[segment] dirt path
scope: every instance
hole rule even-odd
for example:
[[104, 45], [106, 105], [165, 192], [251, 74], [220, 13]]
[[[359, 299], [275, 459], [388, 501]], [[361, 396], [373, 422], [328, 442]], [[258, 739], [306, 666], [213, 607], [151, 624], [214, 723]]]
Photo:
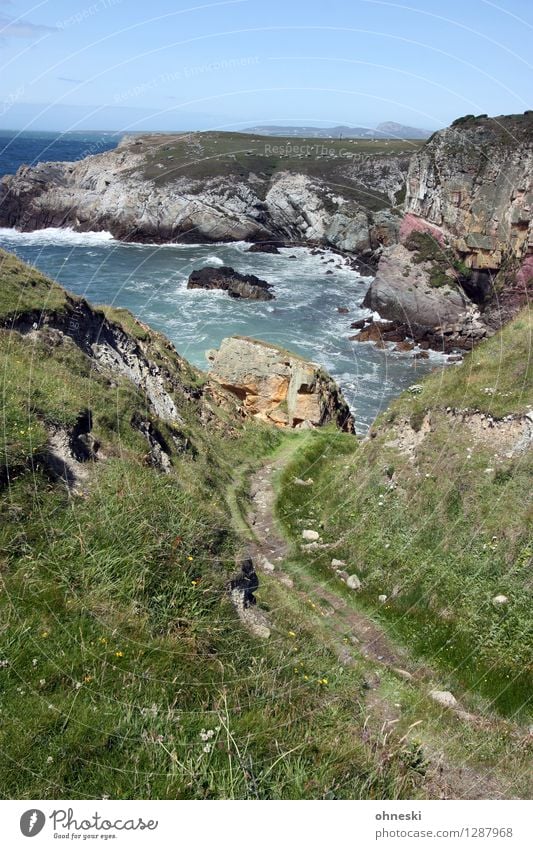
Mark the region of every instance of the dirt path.
[[[369, 663], [369, 674], [365, 677], [367, 690], [365, 702], [368, 712], [368, 718], [386, 739], [402, 716], [399, 707], [379, 692], [380, 668], [394, 675], [406, 685], [419, 688], [422, 699], [428, 698], [430, 691], [446, 689], [434, 685], [439, 678], [438, 673], [412, 659], [404, 649], [394, 644], [381, 626], [366, 613], [356, 608], [331, 586], [326, 587], [303, 570], [290, 574], [282, 568], [291, 551], [291, 545], [283, 536], [275, 516], [276, 489], [275, 480], [290, 460], [295, 445], [290, 445], [252, 474], [250, 481], [251, 508], [246, 518], [240, 513], [240, 531], [247, 525], [246, 546], [259, 571], [269, 574], [304, 604], [310, 601], [321, 608], [322, 618], [318, 618], [319, 637], [334, 650], [341, 665]], [[452, 764], [437, 743], [436, 748], [427, 745], [431, 768], [424, 785], [430, 798], [513, 798], [512, 782], [487, 767], [476, 768], [470, 763]], [[485, 730], [515, 734], [515, 729], [504, 720], [471, 714], [457, 701], [454, 705], [442, 707], [443, 715], [449, 717], [451, 739], [456, 732], [457, 722], [479, 732]], [[246, 470], [240, 469], [238, 475], [241, 484]]]
[[[304, 574], [300, 574], [294, 591], [304, 598], [311, 594], [315, 602], [322, 603], [334, 613], [331, 624], [342, 639], [350, 632], [355, 648], [350, 651], [342, 642], [339, 648], [342, 654], [340, 660], [344, 663], [349, 663], [354, 652], [396, 670], [400, 669], [406, 673], [404, 677], [420, 677], [420, 667], [411, 665], [405, 652], [393, 645], [382, 628], [368, 616], [350, 606], [342, 596], [314, 581]], [[252, 476], [250, 488], [252, 507], [247, 519], [255, 538], [250, 546], [251, 553], [260, 568], [265, 572], [265, 561], [275, 569], [266, 569], [286, 585], [290, 582], [294, 587], [294, 582], [282, 569], [283, 562], [290, 550], [290, 545], [281, 534], [275, 515], [275, 498], [274, 477], [287, 465], [287, 455], [283, 454], [265, 465]]]

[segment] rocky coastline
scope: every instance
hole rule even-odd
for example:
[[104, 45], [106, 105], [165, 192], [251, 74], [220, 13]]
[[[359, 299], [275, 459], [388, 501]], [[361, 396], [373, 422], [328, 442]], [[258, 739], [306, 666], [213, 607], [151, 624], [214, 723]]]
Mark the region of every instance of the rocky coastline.
[[[190, 170], [175, 167], [176, 150], [182, 151], [183, 137], [148, 136], [124, 139], [117, 149], [73, 163], [41, 163], [34, 167], [24, 166], [0, 183], [0, 225], [27, 231], [49, 227], [70, 227], [79, 231], [107, 230], [117, 239], [145, 243], [250, 241], [250, 252], [278, 253], [281, 247], [300, 246], [331, 250], [345, 257], [358, 273], [376, 275], [362, 304], [395, 326], [398, 337], [407, 328], [407, 339], [447, 353], [468, 350], [508, 322], [531, 296], [533, 283], [533, 192], [531, 182], [533, 167], [533, 112], [496, 118], [466, 116], [434, 135], [409, 157], [401, 153], [363, 158], [357, 164], [344, 162], [320, 173], [299, 162], [266, 171], [266, 163], [258, 160], [246, 169], [231, 156], [200, 175], [197, 160], [189, 160]], [[207, 143], [203, 133], [188, 142], [195, 151]], [[243, 297], [270, 297], [262, 286]], [[342, 173], [346, 179], [342, 185], [330, 179]], [[406, 195], [401, 207], [397, 201], [402, 191]], [[233, 286], [233, 296], [244, 296]]]

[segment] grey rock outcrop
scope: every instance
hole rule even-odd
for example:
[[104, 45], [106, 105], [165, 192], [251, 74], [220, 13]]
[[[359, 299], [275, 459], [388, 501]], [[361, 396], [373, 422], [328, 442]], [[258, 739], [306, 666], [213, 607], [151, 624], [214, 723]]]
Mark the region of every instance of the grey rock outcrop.
[[[0, 226], [15, 227], [27, 231], [49, 227], [71, 227], [77, 231], [107, 230], [120, 240], [162, 243], [171, 241], [206, 242], [244, 240], [267, 243], [275, 241], [313, 241], [345, 251], [363, 252], [379, 246], [383, 223], [376, 215], [404, 184], [408, 163], [408, 153], [396, 156], [367, 156], [356, 162], [341, 159], [330, 173], [314, 176], [292, 169], [277, 169], [271, 177], [261, 170], [229, 173], [222, 164], [189, 177], [188, 162], [196, 166], [202, 155], [202, 133], [185, 142], [183, 136], [155, 135], [124, 139], [117, 149], [76, 162], [40, 163], [33, 167], [22, 166], [16, 174], [4, 177], [0, 185]], [[170, 150], [174, 147], [182, 151], [185, 143], [194, 149], [196, 159], [185, 159], [177, 166]]]

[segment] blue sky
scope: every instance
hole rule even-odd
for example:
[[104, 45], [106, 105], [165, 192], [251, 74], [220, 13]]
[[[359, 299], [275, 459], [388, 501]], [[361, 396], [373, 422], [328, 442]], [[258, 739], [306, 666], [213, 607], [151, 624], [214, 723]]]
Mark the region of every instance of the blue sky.
[[0, 128], [35, 129], [188, 129], [274, 123], [339, 123], [370, 126], [387, 119], [431, 129], [445, 125], [461, 114], [521, 112], [532, 107], [532, 67], [533, 5], [530, 0], [332, 0], [269, 0], [233, 0], [211, 3], [200, 0], [154, 0], [150, 3], [125, 0], [0, 0]]

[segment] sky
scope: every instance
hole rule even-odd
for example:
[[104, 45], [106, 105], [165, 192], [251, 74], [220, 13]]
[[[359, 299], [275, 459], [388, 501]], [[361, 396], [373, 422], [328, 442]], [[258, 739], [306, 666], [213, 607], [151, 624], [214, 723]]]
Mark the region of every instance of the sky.
[[259, 124], [301, 124], [373, 126], [386, 120], [434, 130], [467, 113], [496, 115], [532, 109], [533, 78], [532, 69], [533, 3], [529, 0], [329, 0], [220, 0], [216, 2], [189, 0], [0, 0], [0, 129], [57, 130], [237, 129]]

